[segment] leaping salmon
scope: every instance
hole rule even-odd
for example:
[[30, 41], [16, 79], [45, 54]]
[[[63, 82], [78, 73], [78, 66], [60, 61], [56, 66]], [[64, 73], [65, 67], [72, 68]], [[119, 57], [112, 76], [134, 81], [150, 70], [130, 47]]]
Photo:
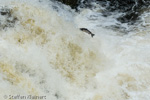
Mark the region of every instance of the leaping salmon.
[[94, 34], [87, 29], [88, 28], [80, 28], [80, 30], [87, 33], [91, 35], [92, 38], [95, 34]]

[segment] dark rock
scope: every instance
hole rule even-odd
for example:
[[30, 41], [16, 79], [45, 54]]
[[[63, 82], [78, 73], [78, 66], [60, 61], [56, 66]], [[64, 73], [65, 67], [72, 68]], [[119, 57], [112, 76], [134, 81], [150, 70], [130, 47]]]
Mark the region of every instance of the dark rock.
[[77, 8], [79, 4], [79, 0], [56, 0], [59, 1], [65, 4], [70, 6], [71, 8], [76, 9]]

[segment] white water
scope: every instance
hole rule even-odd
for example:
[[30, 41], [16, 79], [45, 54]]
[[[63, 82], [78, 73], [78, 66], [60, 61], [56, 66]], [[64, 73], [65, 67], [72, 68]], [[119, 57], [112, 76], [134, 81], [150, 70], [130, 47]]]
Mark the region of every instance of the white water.
[[[150, 20], [148, 16], [143, 17], [145, 21], [144, 26], [144, 31], [139, 29], [129, 34], [123, 35], [125, 33], [117, 32], [100, 26], [106, 26], [110, 24], [118, 23], [113, 18], [105, 19], [89, 20], [87, 16], [91, 14], [95, 14], [96, 11], [92, 11], [84, 8], [80, 14], [71, 11], [69, 12], [70, 8], [64, 6], [64, 9], [59, 9], [57, 13], [52, 7], [53, 3], [48, 1], [40, 3], [36, 1], [24, 0], [11, 0], [3, 1], [1, 0], [1, 6], [5, 5], [12, 9], [12, 14], [18, 18], [18, 20], [13, 28], [9, 28], [0, 31], [0, 100], [8, 100], [10, 98], [4, 99], [4, 95], [11, 96], [21, 95], [24, 96], [31, 95], [42, 96], [46, 96], [46, 100], [150, 100], [150, 43], [149, 26], [148, 22]], [[87, 34], [80, 31], [77, 27], [86, 27], [96, 34], [94, 38], [92, 38]], [[97, 20], [102, 24], [99, 25]], [[25, 100], [20, 98], [17, 100]]]

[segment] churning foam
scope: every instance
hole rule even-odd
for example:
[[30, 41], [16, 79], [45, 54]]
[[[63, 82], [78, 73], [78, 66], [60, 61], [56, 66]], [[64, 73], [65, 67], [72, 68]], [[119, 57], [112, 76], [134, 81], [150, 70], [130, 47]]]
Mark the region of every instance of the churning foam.
[[[116, 32], [102, 28], [98, 27], [92, 27], [92, 23], [84, 21], [80, 21], [82, 16], [78, 14], [76, 14], [75, 20], [71, 22], [71, 21], [68, 22], [61, 17], [58, 13], [51, 8], [52, 2], [49, 6], [45, 3], [41, 3], [41, 4], [36, 1], [28, 1], [13, 0], [11, 1], [1, 1], [1, 5], [2, 4], [11, 9], [11, 14], [17, 18], [17, 20], [14, 27], [9, 28], [0, 31], [0, 81], [0, 99], [4, 100], [4, 95], [11, 96], [20, 95], [29, 95], [46, 96], [46, 100], [128, 100], [148, 100], [150, 97], [149, 85], [150, 83], [149, 76], [150, 68], [149, 64], [150, 60], [150, 42], [149, 35], [145, 32], [137, 32], [132, 35], [118, 36]], [[89, 27], [96, 35], [93, 39], [89, 35], [82, 32], [76, 27], [80, 26], [85, 27]]]

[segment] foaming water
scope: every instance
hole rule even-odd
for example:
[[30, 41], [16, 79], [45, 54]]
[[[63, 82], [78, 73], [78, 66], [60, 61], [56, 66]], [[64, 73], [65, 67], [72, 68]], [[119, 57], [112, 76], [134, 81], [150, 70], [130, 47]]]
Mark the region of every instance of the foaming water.
[[[149, 31], [145, 30], [135, 30], [133, 33], [124, 35], [123, 33], [109, 29], [109, 30], [105, 27], [101, 27], [102, 25], [107, 26], [118, 23], [113, 17], [108, 20], [102, 19], [89, 19], [88, 14], [93, 12], [87, 9], [80, 13], [76, 13], [73, 11], [60, 13], [61, 9], [55, 11], [53, 7], [54, 3], [46, 1], [41, 3], [35, 0], [34, 1], [26, 0], [28, 1], [12, 0], [10, 1], [1, 1], [1, 5], [9, 8], [11, 12], [12, 17], [16, 19], [12, 27], [7, 26], [2, 28], [0, 31], [0, 81], [0, 100], [6, 100], [3, 95], [12, 96], [21, 95], [25, 96], [29, 95], [38, 96], [46, 96], [46, 100], [148, 100], [150, 97], [149, 92], [149, 73], [150, 69], [149, 65], [150, 59]], [[85, 27], [90, 29], [95, 35], [93, 39], [87, 34], [80, 31], [77, 27]], [[101, 25], [97, 25], [96, 20], [101, 20]], [[72, 10], [70, 8], [64, 6], [64, 9]], [[4, 23], [8, 24], [7, 20], [8, 16], [4, 22]], [[149, 17], [144, 18], [143, 20], [147, 19], [147, 24]], [[146, 24], [146, 30], [150, 27]], [[102, 18], [102, 15], [95, 15], [98, 16]]]

